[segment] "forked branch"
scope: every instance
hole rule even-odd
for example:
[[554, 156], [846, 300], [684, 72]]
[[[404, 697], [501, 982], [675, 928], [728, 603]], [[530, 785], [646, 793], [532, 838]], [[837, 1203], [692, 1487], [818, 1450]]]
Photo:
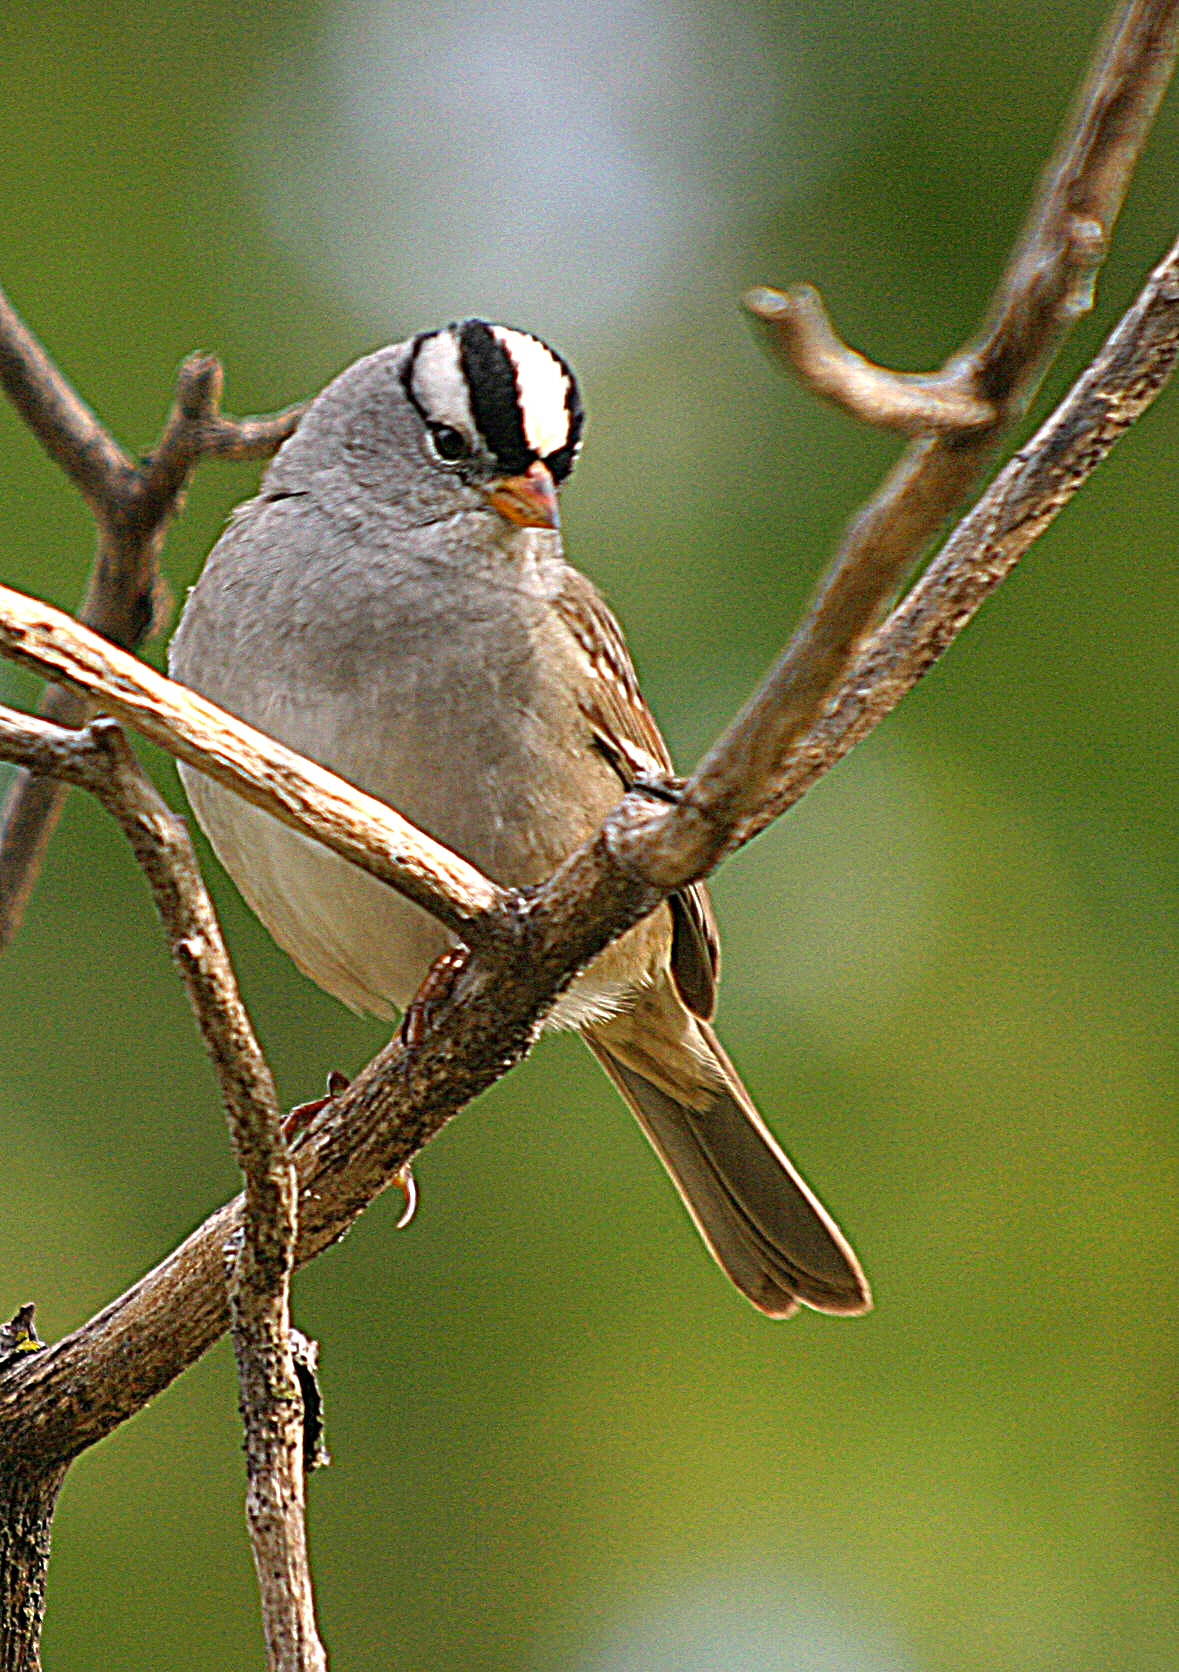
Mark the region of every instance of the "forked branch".
[[[1179, 0], [1128, 0], [1112, 17], [1108, 35], [1095, 57], [977, 338], [927, 378], [876, 368], [838, 342], [814, 293], [750, 292], [749, 305], [770, 330], [789, 366], [817, 391], [868, 422], [920, 432], [867, 506], [854, 518], [806, 619], [767, 684], [737, 722], [751, 738], [742, 788], [732, 774], [732, 796], [723, 816], [733, 834], [757, 818], [759, 783], [798, 744], [850, 669], [858, 649], [947, 518], [961, 508], [993, 458], [1003, 434], [1022, 413], [1068, 329], [1092, 304], [1097, 272], [1175, 59]], [[694, 779], [693, 797], [702, 792], [706, 761]], [[991, 424], [978, 422], [984, 406], [994, 414]]]
[[[158, 563], [164, 532], [181, 507], [191, 473], [202, 457], [265, 459], [291, 434], [304, 407], [296, 406], [271, 416], [234, 421], [219, 413], [223, 371], [214, 356], [190, 355], [180, 367], [173, 404], [155, 447], [138, 462], [127, 454], [75, 391], [0, 291], [0, 385], [46, 451], [83, 495], [97, 522], [97, 552], [79, 619], [121, 647], [136, 649], [152, 630], [164, 594]], [[0, 951], [19, 925], [66, 791], [60, 780], [22, 775], [15, 780], [0, 815]], [[79, 692], [50, 687], [41, 704], [42, 715], [61, 725], [79, 726], [92, 711]]]
[[[1093, 279], [1172, 61], [1179, 0], [1127, 0], [1098, 59], [977, 341], [931, 377], [898, 376], [840, 345], [813, 295], [759, 299], [803, 380], [868, 421], [886, 423], [918, 438], [846, 537], [812, 610], [769, 680], [684, 786], [677, 805], [633, 793], [549, 882], [526, 898], [498, 887], [390, 811], [152, 672], [106, 640], [136, 644], [150, 621], [159, 537], [200, 455], [264, 456], [291, 427], [291, 413], [234, 427], [218, 416], [219, 370], [202, 356], [186, 363], [176, 406], [152, 457], [132, 465], [4, 305], [0, 305], [0, 382], [99, 515], [100, 552], [85, 616], [107, 633], [104, 641], [47, 606], [0, 589], [0, 649], [76, 693], [55, 700], [76, 718], [96, 701], [169, 749], [384, 880], [446, 923], [475, 952], [448, 1005], [410, 1046], [394, 1040], [301, 1134], [294, 1157], [299, 1209], [293, 1259], [304, 1262], [335, 1239], [455, 1111], [526, 1053], [549, 1006], [582, 966], [679, 886], [702, 875], [793, 801], [897, 703], [1165, 382], [1179, 352], [1179, 249], [1169, 254], [1088, 374], [989, 490], [906, 600], [877, 626], [937, 527], [976, 484], [1005, 427], [1024, 406], [1069, 323], [1091, 300]], [[291, 1479], [284, 1410], [285, 1279], [297, 1222], [272, 1088], [251, 1038], [237, 1031], [236, 993], [215, 992], [204, 927], [172, 935], [189, 984], [204, 982], [232, 1084], [226, 1089], [248, 1188], [149, 1275], [73, 1335], [0, 1373], [0, 1480], [40, 1483], [42, 1522], [66, 1462], [143, 1405], [214, 1341], [236, 1310], [239, 1363], [252, 1351], [267, 1390], [256, 1407], [277, 1421], [266, 1466], [272, 1484]], [[0, 755], [31, 767], [0, 853], [0, 945], [34, 872], [56, 786], [96, 771], [106, 785], [143, 786], [118, 734], [102, 724], [78, 737], [22, 717], [0, 717]], [[246, 1240], [235, 1296], [230, 1295], [225, 1254]], [[308, 1600], [308, 1631], [293, 1655], [317, 1650]], [[152, 816], [142, 807], [131, 819], [142, 840]]]
[[[692, 778], [678, 807], [631, 794], [592, 841], [526, 902], [509, 901], [512, 933], [489, 937], [444, 1014], [412, 1049], [394, 1040], [312, 1124], [295, 1153], [300, 1189], [299, 1263], [334, 1240], [456, 1110], [498, 1078], [526, 1052], [547, 1007], [580, 967], [735, 840], [727, 825], [728, 775], [751, 752], [738, 724]], [[923, 582], [866, 647], [825, 715], [802, 742], [772, 761], [778, 806], [786, 806], [886, 713], [966, 624], [974, 610], [1163, 386], [1179, 355], [1179, 247], [1167, 256], [1092, 368], [981, 500]], [[14, 1387], [0, 1377], [0, 1454], [18, 1457], [31, 1444], [41, 1458], [65, 1460], [134, 1412], [214, 1341], [229, 1321], [222, 1260], [242, 1211], [236, 1202], [218, 1212], [163, 1264], [74, 1335], [32, 1356]], [[770, 815], [764, 804], [736, 839], [746, 840]], [[40, 1414], [35, 1432], [26, 1424], [29, 1411]], [[765, 737], [755, 752], [773, 754]]]

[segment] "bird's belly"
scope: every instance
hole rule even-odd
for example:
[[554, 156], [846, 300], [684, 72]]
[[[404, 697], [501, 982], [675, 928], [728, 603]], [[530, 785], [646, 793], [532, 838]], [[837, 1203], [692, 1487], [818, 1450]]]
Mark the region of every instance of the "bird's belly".
[[[294, 707], [273, 699], [252, 706], [251, 722], [385, 802], [503, 885], [526, 886], [546, 880], [563, 857], [589, 836], [621, 793], [617, 780], [593, 750], [575, 754], [554, 738], [576, 736], [562, 717], [537, 704], [508, 718], [502, 702], [460, 711], [419, 690], [402, 688], [397, 704], [372, 714], [339, 714], [329, 693]], [[191, 803], [220, 860], [257, 916], [304, 973], [351, 1008], [387, 1016], [406, 1007], [432, 961], [453, 939], [440, 924], [380, 882], [196, 772], [180, 767]], [[553, 1011], [551, 1026], [579, 1026], [617, 1011], [631, 985], [616, 971], [613, 947], [577, 981]]]
[[386, 1016], [406, 1006], [431, 961], [445, 948], [449, 937], [441, 925], [382, 883], [190, 769], [181, 768], [190, 801], [221, 862], [256, 915], [305, 974], [349, 1007]]

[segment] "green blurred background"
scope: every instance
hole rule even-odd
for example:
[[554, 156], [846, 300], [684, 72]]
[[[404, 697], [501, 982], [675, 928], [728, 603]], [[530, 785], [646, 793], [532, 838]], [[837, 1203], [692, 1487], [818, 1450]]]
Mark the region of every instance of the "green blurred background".
[[[771, 1119], [860, 1250], [878, 1295], [868, 1320], [766, 1323], [713, 1270], [637, 1130], [575, 1039], [555, 1040], [449, 1128], [419, 1163], [424, 1206], [407, 1233], [390, 1197], [296, 1282], [296, 1318], [321, 1340], [334, 1466], [311, 1483], [311, 1531], [324, 1633], [337, 1667], [574, 1672], [1171, 1672], [1179, 1655], [1176, 1282], [1177, 746], [1176, 392], [1129, 437], [941, 666], [868, 743], [716, 881], [727, 955], [720, 1028]], [[183, 353], [204, 346], [224, 358], [229, 411], [267, 410], [313, 391], [359, 353], [473, 311], [539, 330], [580, 368], [590, 411], [587, 447], [565, 503], [570, 547], [617, 607], [677, 757], [689, 765], [768, 665], [849, 515], [897, 451], [794, 389], [760, 354], [735, 303], [747, 283], [813, 278], [853, 343], [903, 367], [932, 365], [976, 323], [1104, 12], [1097, 3], [814, 7], [679, 0], [430, 5], [364, 0], [53, 4], [7, 10], [0, 70], [0, 274], [25, 316], [121, 439], [149, 443]], [[35, 1296], [43, 1335], [64, 1333], [137, 1277], [235, 1187], [214, 1087], [131, 856], [105, 816], [73, 797], [24, 929], [2, 965], [3, 1313]], [[45, 1649], [50, 1666], [191, 1671], [261, 1663], [231, 1362], [225, 1345], [71, 1471], [57, 1520]], [[290, 1102], [372, 1055], [384, 1033], [321, 996], [280, 956], [212, 864], [209, 874], [256, 1021]], [[92, 553], [86, 512], [7, 410], [0, 413], [0, 576], [72, 608]], [[1041, 401], [1068, 386], [1174, 232], [1179, 101], [1169, 102], [1130, 198], [1099, 293]], [[256, 470], [206, 466], [165, 554], [179, 596]], [[1, 667], [2, 700], [31, 702], [33, 682]], [[178, 803], [171, 764], [151, 761]]]

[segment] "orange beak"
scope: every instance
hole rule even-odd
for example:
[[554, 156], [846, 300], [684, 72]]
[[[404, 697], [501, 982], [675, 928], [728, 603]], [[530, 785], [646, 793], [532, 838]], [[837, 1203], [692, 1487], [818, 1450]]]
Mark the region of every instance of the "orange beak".
[[498, 479], [483, 490], [488, 501], [502, 517], [518, 527], [559, 528], [559, 513], [556, 487], [550, 472], [542, 462], [536, 461], [522, 474]]

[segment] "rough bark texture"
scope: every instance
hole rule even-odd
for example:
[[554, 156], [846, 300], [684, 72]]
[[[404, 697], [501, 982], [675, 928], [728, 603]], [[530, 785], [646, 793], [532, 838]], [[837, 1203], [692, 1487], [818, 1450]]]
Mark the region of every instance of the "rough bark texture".
[[41, 1665], [39, 1648], [44, 1609], [53, 1511], [65, 1470], [63, 1465], [46, 1467], [40, 1462], [26, 1470], [6, 1462], [0, 1473], [0, 1625], [0, 1672], [39, 1672]]
[[[876, 627], [937, 526], [962, 503], [1071, 322], [1092, 300], [1093, 278], [1173, 60], [1179, 0], [1127, 0], [1096, 62], [977, 341], [930, 378], [905, 378], [873, 366], [839, 344], [813, 296], [755, 299], [801, 377], [866, 420], [919, 433], [903, 460], [852, 527], [811, 612], [769, 680], [690, 778], [676, 805], [633, 793], [547, 884], [525, 897], [496, 886], [389, 810], [242, 726], [47, 606], [0, 588], [0, 651], [68, 687], [61, 713], [75, 719], [96, 701], [174, 752], [377, 875], [436, 915], [471, 946], [473, 955], [428, 1026], [392, 1043], [300, 1133], [291, 1166], [267, 1069], [254, 1043], [179, 820], [160, 806], [109, 722], [73, 734], [54, 724], [0, 711], [0, 755], [26, 767], [0, 848], [0, 946], [26, 898], [60, 784], [78, 783], [98, 794], [123, 825], [145, 869], [222, 1082], [247, 1192], [214, 1215], [156, 1269], [72, 1335], [0, 1370], [0, 1672], [35, 1669], [53, 1503], [67, 1462], [141, 1407], [233, 1324], [247, 1434], [248, 1512], [273, 1668], [318, 1672], [323, 1666], [302, 1539], [302, 1422], [287, 1333], [289, 1271], [333, 1242], [456, 1110], [508, 1070], [529, 1049], [548, 1006], [587, 961], [678, 887], [701, 876], [797, 798], [908, 691], [1167, 380], [1179, 351], [1179, 246], [1167, 257], [1088, 374], [992, 486], [904, 601]], [[0, 298], [0, 383], [96, 512], [101, 545], [86, 614], [129, 644], [149, 625], [159, 539], [199, 456], [265, 456], [290, 429], [292, 413], [235, 426], [217, 415], [220, 370], [204, 356], [185, 363], [175, 407], [152, 456], [128, 460]]]

